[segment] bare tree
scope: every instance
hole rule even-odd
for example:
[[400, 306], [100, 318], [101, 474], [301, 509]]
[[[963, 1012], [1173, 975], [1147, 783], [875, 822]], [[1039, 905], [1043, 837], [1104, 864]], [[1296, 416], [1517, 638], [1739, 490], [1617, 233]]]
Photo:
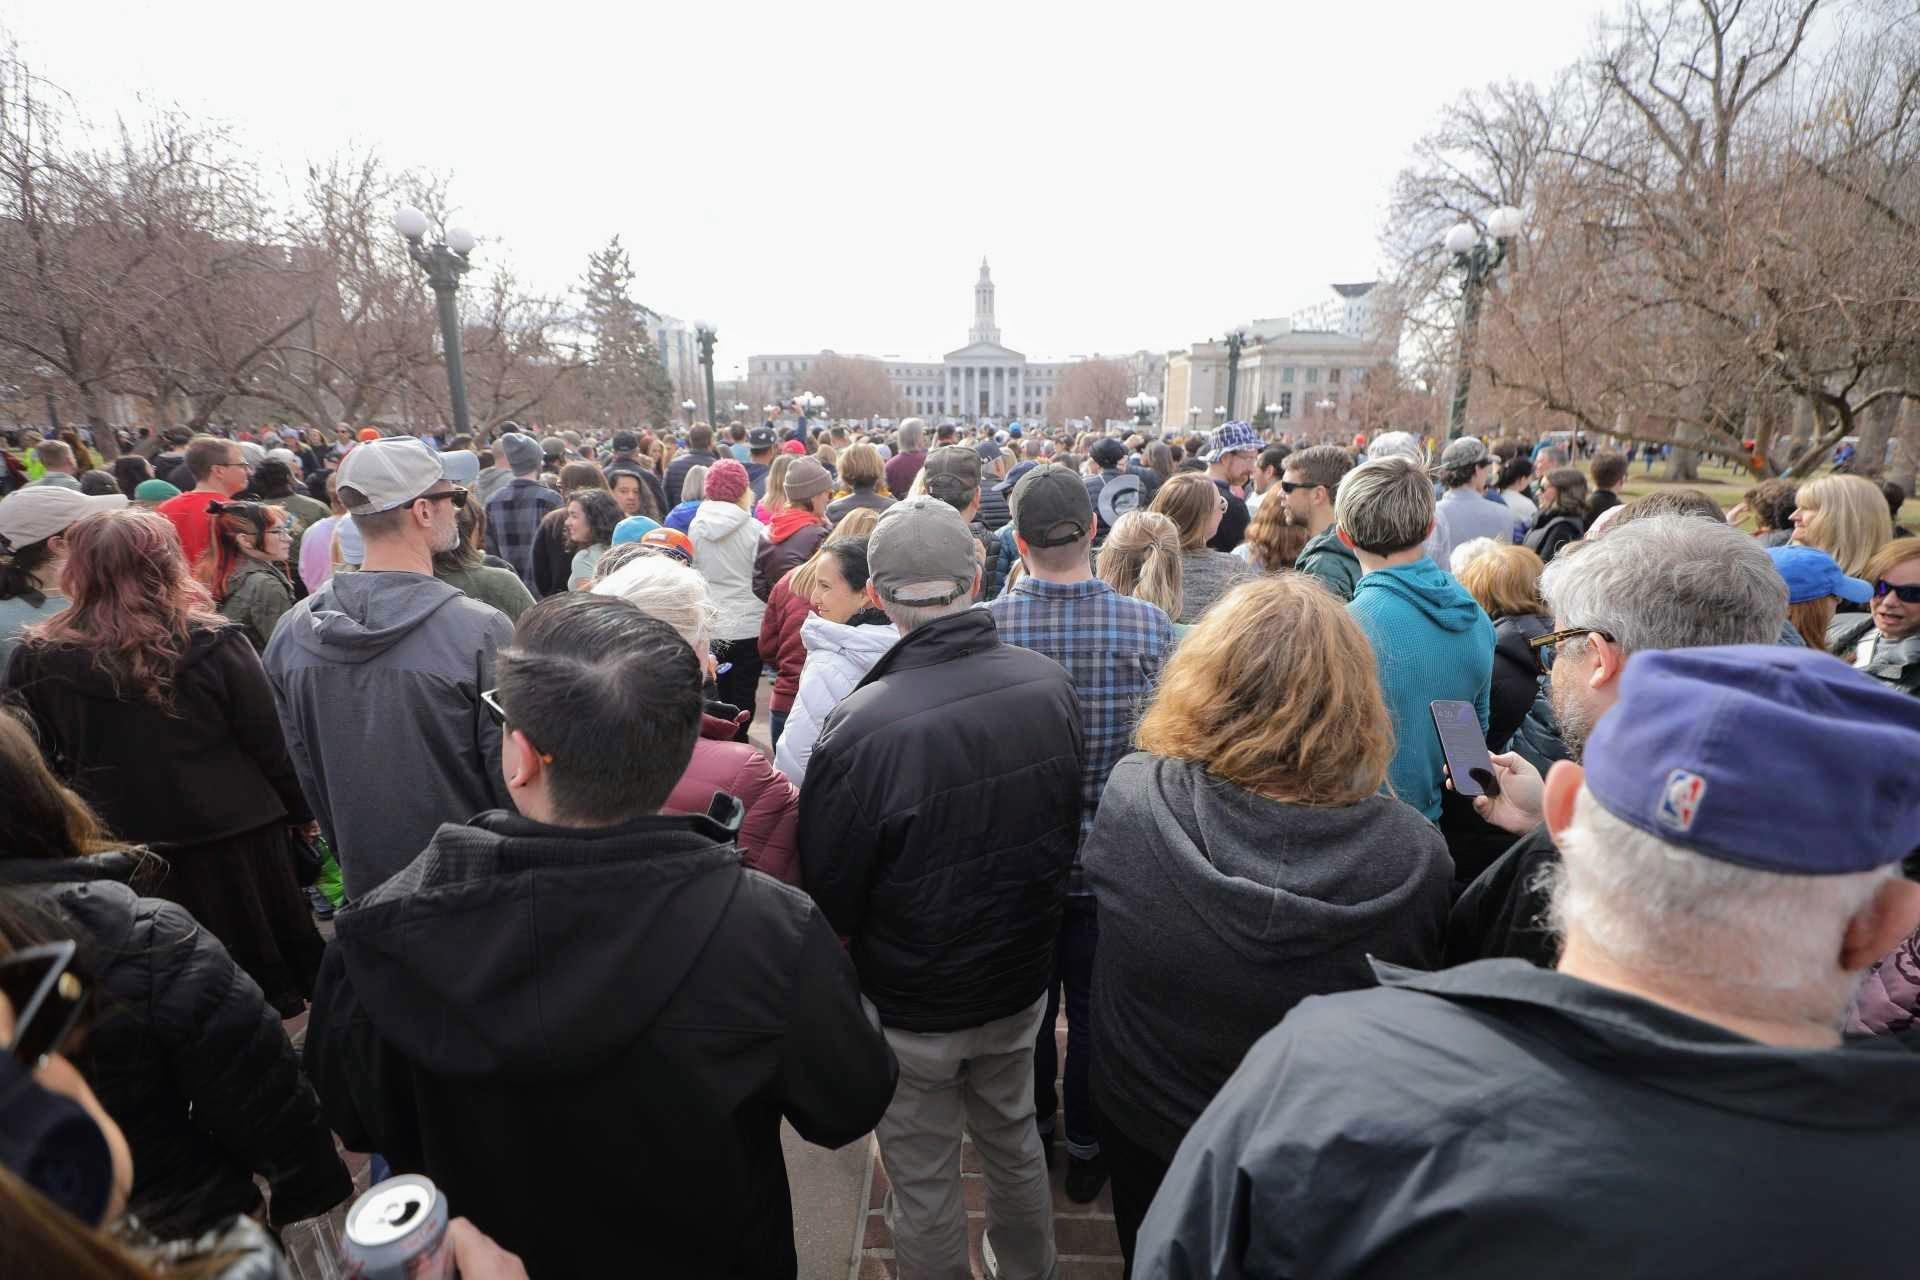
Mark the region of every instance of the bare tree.
[[1068, 419], [1091, 419], [1097, 426], [1110, 419], [1123, 419], [1130, 416], [1125, 401], [1132, 392], [1131, 375], [1126, 364], [1117, 360], [1097, 358], [1070, 363], [1062, 372], [1052, 409], [1053, 413]]
[[856, 418], [893, 416], [900, 405], [884, 364], [874, 359], [833, 355], [824, 355], [814, 360], [806, 376], [807, 388], [827, 401], [828, 411], [837, 417]]

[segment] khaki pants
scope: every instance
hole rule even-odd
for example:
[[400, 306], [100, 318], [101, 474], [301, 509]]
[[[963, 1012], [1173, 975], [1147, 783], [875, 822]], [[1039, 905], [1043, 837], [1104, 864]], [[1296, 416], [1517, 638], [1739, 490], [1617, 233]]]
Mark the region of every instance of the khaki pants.
[[1044, 996], [1022, 1012], [973, 1028], [955, 1032], [921, 1033], [885, 1029], [900, 1068], [895, 1096], [878, 1126], [877, 1137], [894, 1196], [893, 1236], [899, 1280], [966, 1280], [971, 1276], [961, 1184], [960, 1153], [963, 1128], [974, 1140], [987, 1184], [987, 1229], [1003, 1280], [1049, 1280], [1057, 1273], [1050, 1190], [1044, 1153], [1035, 1125], [1033, 1090], [1034, 1043], [1045, 1006]]

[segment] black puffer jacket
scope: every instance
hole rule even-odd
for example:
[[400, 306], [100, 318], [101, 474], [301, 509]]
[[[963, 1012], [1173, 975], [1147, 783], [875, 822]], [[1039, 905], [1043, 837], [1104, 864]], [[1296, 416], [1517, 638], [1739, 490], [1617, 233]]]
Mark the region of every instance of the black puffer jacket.
[[1508, 615], [1495, 622], [1496, 640], [1491, 684], [1489, 725], [1486, 737], [1489, 750], [1503, 752], [1526, 716], [1540, 690], [1539, 664], [1528, 642], [1550, 630], [1550, 620], [1541, 615]]
[[129, 1208], [150, 1231], [164, 1239], [196, 1236], [255, 1209], [262, 1199], [252, 1177], [260, 1174], [271, 1185], [270, 1222], [277, 1226], [324, 1213], [352, 1194], [351, 1181], [279, 1020], [252, 979], [239, 969], [220, 942], [172, 902], [139, 896], [127, 883], [136, 866], [128, 855], [112, 854], [74, 861], [0, 860], [0, 884], [57, 913], [83, 947], [84, 966], [97, 977], [99, 1002], [78, 1063], [106, 1109], [124, 1132], [133, 1156], [134, 1180]]
[[924, 625], [896, 643], [827, 718], [811, 757], [801, 792], [799, 835], [802, 882], [849, 945], [864, 991], [889, 1027], [924, 1033], [970, 1028], [1020, 1011], [1043, 993], [1050, 970], [1064, 889], [1077, 844], [1083, 745], [1081, 713], [1072, 679], [1052, 658], [1001, 643], [992, 615], [977, 608]]

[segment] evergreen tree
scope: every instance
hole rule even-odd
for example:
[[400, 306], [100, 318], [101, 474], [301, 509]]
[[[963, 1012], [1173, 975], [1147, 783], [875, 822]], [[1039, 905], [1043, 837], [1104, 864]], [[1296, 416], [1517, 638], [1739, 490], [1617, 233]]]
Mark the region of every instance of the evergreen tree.
[[585, 307], [584, 322], [593, 342], [592, 356], [585, 368], [582, 389], [594, 423], [607, 428], [634, 427], [649, 421], [658, 429], [669, 427], [673, 420], [673, 394], [670, 380], [651, 335], [649, 324], [657, 316], [632, 297], [634, 274], [627, 252], [616, 233], [602, 250], [592, 253], [582, 287]]

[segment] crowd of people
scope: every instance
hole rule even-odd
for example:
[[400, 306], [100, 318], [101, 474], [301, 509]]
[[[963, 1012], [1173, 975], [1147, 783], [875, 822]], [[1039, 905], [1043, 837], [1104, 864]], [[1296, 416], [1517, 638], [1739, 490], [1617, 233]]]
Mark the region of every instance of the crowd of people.
[[[1168, 439], [948, 422], [814, 423], [803, 416], [759, 425], [431, 440], [378, 430], [163, 433], [97, 471], [79, 439], [38, 442], [0, 504], [0, 1038], [0, 1273], [280, 1275], [274, 1231], [337, 1207], [352, 1191], [336, 1142], [446, 1191], [464, 1276], [794, 1275], [797, 1263], [780, 1125], [829, 1148], [876, 1135], [898, 1276], [970, 1275], [962, 1135], [984, 1173], [987, 1270], [1017, 1280], [1059, 1275], [1049, 1164], [1081, 1204], [1107, 1189], [1131, 1275], [1904, 1274], [1903, 1222], [1859, 1188], [1894, 1184], [1920, 1124], [1920, 687], [1920, 541], [1900, 525], [1901, 491], [1853, 473], [1758, 484], [1729, 512], [1694, 488], [1623, 494], [1631, 453], [1509, 438], [1299, 440], [1241, 423]], [[1434, 707], [1453, 707], [1485, 761], [1456, 779]], [[281, 1024], [308, 1014], [298, 1052]]]

